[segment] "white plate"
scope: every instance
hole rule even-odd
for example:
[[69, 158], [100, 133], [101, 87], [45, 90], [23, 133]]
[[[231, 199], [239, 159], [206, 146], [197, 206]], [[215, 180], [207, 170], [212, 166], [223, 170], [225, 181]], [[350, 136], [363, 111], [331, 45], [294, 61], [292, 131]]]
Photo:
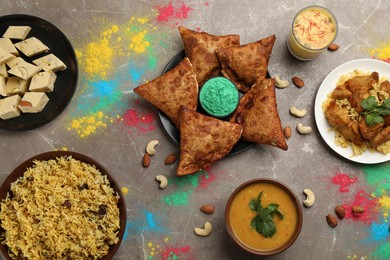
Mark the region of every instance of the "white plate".
[[356, 162], [366, 164], [373, 164], [385, 162], [390, 160], [390, 154], [384, 155], [378, 152], [365, 151], [362, 155], [354, 156], [351, 147], [344, 148], [335, 144], [334, 140], [335, 136], [334, 131], [329, 131], [331, 127], [325, 117], [321, 106], [327, 98], [328, 94], [333, 91], [340, 76], [350, 73], [357, 69], [366, 72], [378, 72], [380, 77], [385, 77], [390, 78], [390, 64], [382, 61], [371, 59], [358, 59], [342, 64], [327, 75], [318, 90], [315, 101], [315, 119], [319, 132], [326, 143], [337, 153], [347, 159]]

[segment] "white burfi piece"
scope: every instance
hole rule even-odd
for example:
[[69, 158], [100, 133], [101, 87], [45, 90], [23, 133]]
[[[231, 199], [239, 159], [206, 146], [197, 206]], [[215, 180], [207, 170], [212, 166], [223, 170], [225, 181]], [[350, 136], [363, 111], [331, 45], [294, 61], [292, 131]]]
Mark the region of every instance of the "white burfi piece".
[[21, 62], [19, 62], [9, 70], [8, 69], [8, 73], [19, 77], [25, 80], [27, 80], [29, 79], [41, 70], [41, 68], [25, 61]]
[[24, 40], [27, 36], [31, 29], [31, 27], [29, 26], [9, 26], [3, 36], [3, 37], [13, 39]]
[[4, 77], [0, 75], [0, 95], [3, 96], [7, 96], [6, 89], [5, 90], [6, 83], [5, 85], [6, 80], [5, 82], [5, 77]]
[[12, 59], [5, 64], [10, 68], [12, 68], [18, 65], [19, 64], [23, 63], [26, 61], [22, 58], [20, 57], [16, 57]]
[[46, 52], [50, 49], [45, 45], [38, 39], [34, 37], [31, 37], [27, 39], [17, 43], [14, 46], [24, 54], [29, 57], [45, 52]]
[[19, 53], [12, 42], [9, 38], [0, 38], [0, 47], [4, 49], [6, 51], [16, 56], [19, 56]]
[[9, 96], [17, 94], [21, 96], [22, 96], [27, 92], [28, 86], [28, 81], [20, 78], [18, 77], [9, 77], [6, 83], [5, 89], [6, 91], [6, 95]]
[[56, 79], [56, 75], [54, 72], [50, 71], [41, 71], [43, 72], [39, 72], [32, 77], [31, 82], [29, 87], [29, 91], [38, 92], [52, 92], [54, 88], [54, 83]]
[[67, 67], [60, 59], [53, 54], [49, 54], [47, 55], [37, 59], [33, 60], [33, 63], [37, 65], [46, 71], [54, 71], [52, 72], [62, 71], [66, 69]]
[[2, 77], [6, 78], [8, 77], [8, 73], [6, 68], [6, 64], [1, 64], [0, 67], [0, 76], [4, 76]]
[[0, 46], [0, 64], [2, 64], [6, 63], [15, 58], [16, 57], [12, 54], [8, 52], [2, 48]]
[[45, 93], [41, 92], [27, 92], [23, 97], [19, 104], [19, 106], [20, 110], [24, 113], [36, 113], [41, 112], [46, 105], [48, 103], [49, 99]]
[[0, 118], [6, 120], [4, 119], [8, 119], [19, 116], [20, 114], [20, 110], [18, 107], [19, 102], [21, 101], [21, 97], [18, 95], [15, 95], [1, 99], [0, 100]]

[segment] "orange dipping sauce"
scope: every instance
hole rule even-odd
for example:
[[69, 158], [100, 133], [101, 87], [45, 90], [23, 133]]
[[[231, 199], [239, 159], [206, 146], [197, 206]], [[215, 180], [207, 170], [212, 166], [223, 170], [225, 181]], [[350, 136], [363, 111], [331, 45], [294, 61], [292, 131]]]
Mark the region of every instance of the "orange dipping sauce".
[[[242, 244], [249, 249], [252, 253], [257, 253], [253, 251], [274, 251], [283, 247], [294, 242], [300, 231], [302, 223], [302, 214], [300, 205], [297, 205], [297, 199], [292, 199], [296, 196], [288, 192], [285, 188], [266, 179], [265, 181], [258, 181], [245, 186], [234, 193], [229, 200], [225, 215], [227, 220], [227, 227], [230, 234], [233, 238], [239, 241], [238, 244]], [[261, 204], [264, 209], [270, 204], [279, 204], [278, 210], [285, 216], [282, 220], [277, 214], [273, 214], [273, 218], [276, 228], [276, 233], [271, 237], [267, 238], [251, 227], [251, 221], [256, 216], [256, 212], [252, 211], [249, 207], [250, 202], [252, 198], [257, 198], [260, 192], [263, 192], [261, 199]]]

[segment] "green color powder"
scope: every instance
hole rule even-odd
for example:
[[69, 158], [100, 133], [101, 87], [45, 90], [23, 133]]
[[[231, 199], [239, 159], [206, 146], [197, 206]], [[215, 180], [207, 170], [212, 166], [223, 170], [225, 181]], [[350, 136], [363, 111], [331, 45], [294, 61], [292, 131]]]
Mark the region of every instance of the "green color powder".
[[390, 163], [382, 163], [384, 164], [369, 165], [365, 165], [363, 166], [363, 170], [365, 174], [365, 177], [368, 183], [369, 184], [376, 188], [374, 192], [373, 193], [378, 197], [382, 196], [385, 192], [390, 190]]
[[189, 191], [182, 191], [178, 192], [168, 195], [163, 198], [164, 203], [169, 206], [181, 206], [188, 205], [189, 203], [189, 196], [193, 193], [190, 189]]
[[206, 83], [201, 87], [200, 94], [200, 102], [204, 110], [209, 114], [216, 117], [225, 117], [231, 114], [237, 107], [239, 100], [239, 94], [237, 89], [231, 81], [226, 78], [222, 77], [215, 77], [205, 82]]

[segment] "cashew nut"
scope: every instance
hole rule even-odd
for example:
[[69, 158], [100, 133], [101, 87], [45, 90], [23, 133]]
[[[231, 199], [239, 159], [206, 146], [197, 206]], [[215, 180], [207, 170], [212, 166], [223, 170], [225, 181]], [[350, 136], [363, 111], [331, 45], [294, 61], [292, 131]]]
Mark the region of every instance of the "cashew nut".
[[212, 226], [210, 222], [206, 222], [204, 225], [204, 228], [200, 228], [196, 227], [194, 230], [195, 233], [200, 236], [208, 236], [212, 231]]
[[284, 80], [280, 79], [278, 75], [277, 75], [273, 78], [275, 78], [275, 83], [276, 87], [281, 88], [287, 88], [289, 84], [290, 83], [286, 80]]
[[308, 189], [304, 189], [303, 192], [307, 197], [305, 201], [302, 203], [307, 207], [309, 207], [313, 205], [315, 201], [315, 197], [313, 192], [312, 191]]
[[299, 118], [304, 117], [307, 113], [308, 112], [304, 109], [301, 109], [301, 110], [297, 108], [294, 106], [290, 108], [290, 113], [294, 116]]
[[158, 175], [155, 177], [156, 181], [160, 182], [159, 188], [160, 187], [162, 189], [166, 188], [167, 184], [168, 186], [168, 181], [166, 177], [163, 175]]
[[298, 123], [296, 129], [297, 127], [298, 132], [301, 134], [310, 134], [312, 130], [313, 129], [309, 126], [305, 126], [301, 124], [303, 123]]
[[155, 151], [155, 146], [157, 146], [159, 142], [158, 140], [153, 140], [149, 142], [146, 147], [146, 152], [151, 156], [153, 156], [155, 154], [156, 150]]

